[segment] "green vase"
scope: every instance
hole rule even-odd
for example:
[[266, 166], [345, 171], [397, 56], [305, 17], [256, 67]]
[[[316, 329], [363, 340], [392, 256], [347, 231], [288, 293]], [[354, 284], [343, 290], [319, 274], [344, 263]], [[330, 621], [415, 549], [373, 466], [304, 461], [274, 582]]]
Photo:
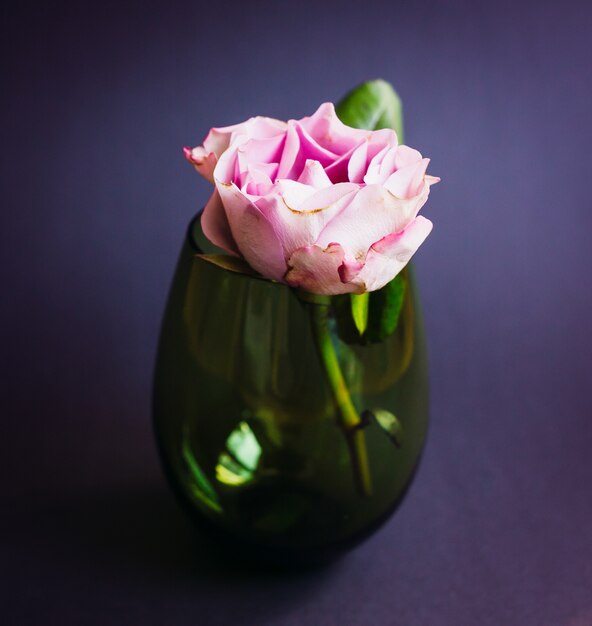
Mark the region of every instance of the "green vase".
[[[411, 268], [404, 270], [407, 284], [396, 330], [381, 342], [346, 343], [333, 307], [304, 301], [291, 287], [225, 270], [198, 257], [199, 220], [191, 225], [178, 263], [162, 327], [154, 385], [154, 428], [165, 472], [181, 502], [199, 524], [213, 532], [227, 547], [280, 563], [324, 561], [338, 555], [375, 531], [395, 511], [414, 477], [426, 436], [428, 416], [428, 380], [423, 328]], [[343, 405], [332, 383], [319, 342], [321, 337], [334, 355], [351, 404], [361, 419], [350, 431], [344, 426]]]

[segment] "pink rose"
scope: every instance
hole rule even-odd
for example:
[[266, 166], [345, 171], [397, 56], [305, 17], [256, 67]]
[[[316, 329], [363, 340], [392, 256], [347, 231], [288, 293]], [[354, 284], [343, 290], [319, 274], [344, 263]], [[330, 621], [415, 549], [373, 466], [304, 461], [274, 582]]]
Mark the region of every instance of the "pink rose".
[[202, 214], [202, 231], [212, 243], [232, 254], [243, 257], [253, 269], [266, 277], [319, 294], [363, 293], [381, 288], [400, 272], [432, 229], [432, 222], [417, 214], [428, 198], [430, 186], [440, 179], [425, 174], [429, 160], [413, 149], [399, 144], [394, 130], [366, 131], [345, 126], [336, 116], [333, 104], [325, 102], [311, 117], [285, 122], [263, 117], [255, 117], [234, 126], [212, 129], [201, 147], [185, 150], [186, 157], [203, 176], [215, 184], [216, 188]]

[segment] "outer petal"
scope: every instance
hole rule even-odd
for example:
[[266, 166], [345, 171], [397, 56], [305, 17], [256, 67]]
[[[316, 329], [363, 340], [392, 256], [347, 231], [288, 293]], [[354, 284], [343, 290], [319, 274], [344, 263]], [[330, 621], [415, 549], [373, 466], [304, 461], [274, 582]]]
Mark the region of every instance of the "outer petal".
[[251, 266], [255, 270], [266, 277], [278, 280], [282, 280], [287, 268], [281, 244], [271, 224], [258, 208], [249, 200], [234, 183], [225, 184], [217, 180], [216, 185], [226, 212], [231, 232], [240, 253]]
[[204, 140], [203, 144], [203, 148], [206, 152], [215, 154], [215, 156], [219, 158], [222, 153], [227, 149], [230, 144], [232, 135], [234, 133], [243, 134], [249, 121], [249, 120], [235, 125], [218, 128], [212, 128]]
[[208, 153], [202, 146], [191, 149], [187, 147], [183, 148], [185, 156], [189, 162], [193, 165], [197, 172], [201, 174], [204, 178], [213, 183], [214, 181], [213, 173], [217, 162], [217, 156], [212, 152]]
[[364, 291], [373, 291], [381, 288], [389, 282], [403, 269], [410, 259], [432, 230], [432, 223], [420, 215], [401, 232], [390, 234], [373, 244], [367, 254], [365, 263], [355, 276], [348, 275], [347, 271], [341, 270], [342, 278], [350, 280], [345, 285], [355, 285]]
[[352, 283], [344, 284], [340, 279], [339, 270], [344, 258], [343, 248], [339, 244], [333, 243], [324, 249], [316, 245], [308, 246], [297, 249], [288, 261], [289, 270], [284, 279], [289, 285], [303, 289], [312, 293], [327, 295], [334, 295], [353, 292], [360, 294], [363, 290], [356, 284]]
[[188, 147], [184, 148], [184, 153], [189, 162], [193, 164], [196, 170], [205, 178], [214, 184], [214, 170], [217, 164], [219, 158], [225, 150], [229, 147], [233, 134], [245, 134], [251, 120], [250, 120], [231, 126], [219, 128], [212, 128], [209, 132], [204, 141], [203, 146], [199, 146], [192, 149]]
[[406, 199], [397, 197], [381, 185], [369, 185], [361, 189], [349, 204], [341, 213], [338, 219], [332, 220], [321, 233], [316, 243], [322, 247], [326, 247], [330, 242], [339, 242], [346, 250], [348, 258], [363, 261], [367, 252], [372, 244], [388, 234], [402, 231], [415, 217], [429, 196], [429, 184], [425, 181], [419, 195]]
[[237, 136], [244, 136], [243, 142], [253, 137], [263, 141], [268, 139], [275, 138], [280, 141], [286, 130], [286, 123], [272, 118], [262, 117], [253, 117], [241, 123], [225, 127], [211, 128], [202, 145], [191, 149], [187, 147], [183, 149], [186, 157], [194, 166], [199, 173], [211, 182], [214, 182], [213, 172], [219, 158], [230, 146]]
[[286, 127], [286, 123], [272, 118], [257, 116], [240, 123], [226, 127], [212, 128], [204, 140], [203, 146], [206, 152], [213, 153], [219, 158], [222, 153], [228, 148], [231, 143], [233, 136], [242, 134], [260, 139], [270, 138], [285, 132]]
[[204, 235], [215, 245], [223, 249], [232, 254], [238, 255], [239, 251], [232, 235], [226, 213], [219, 194], [217, 190], [215, 190], [205, 207], [201, 217], [201, 225]]
[[276, 186], [274, 192], [256, 201], [257, 206], [272, 225], [284, 251], [287, 260], [297, 248], [312, 245], [326, 225], [348, 205], [358, 188], [356, 184], [342, 183], [323, 188], [319, 190], [295, 181], [280, 180]]

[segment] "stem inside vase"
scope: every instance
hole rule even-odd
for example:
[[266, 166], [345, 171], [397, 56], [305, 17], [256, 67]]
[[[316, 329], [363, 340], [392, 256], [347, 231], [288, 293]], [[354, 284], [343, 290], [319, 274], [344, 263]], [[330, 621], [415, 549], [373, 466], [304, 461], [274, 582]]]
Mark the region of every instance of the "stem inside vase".
[[336, 403], [339, 410], [339, 423], [347, 439], [354, 475], [361, 493], [365, 496], [370, 496], [372, 492], [372, 483], [364, 430], [365, 423], [354, 405], [339, 363], [330, 327], [330, 304], [319, 302], [309, 302], [309, 307], [316, 346], [320, 356]]

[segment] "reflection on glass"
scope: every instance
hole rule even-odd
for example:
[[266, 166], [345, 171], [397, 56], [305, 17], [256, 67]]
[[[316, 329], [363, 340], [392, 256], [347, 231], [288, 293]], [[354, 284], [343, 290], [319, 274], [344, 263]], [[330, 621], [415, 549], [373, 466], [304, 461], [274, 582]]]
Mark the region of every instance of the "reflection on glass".
[[189, 446], [186, 437], [183, 442], [183, 448], [182, 452], [183, 458], [190, 473], [195, 482], [191, 486], [191, 491], [194, 496], [209, 508], [217, 513], [221, 513], [222, 509], [217, 495], [214, 489], [197, 462]]
[[220, 454], [216, 468], [216, 477], [219, 482], [231, 486], [240, 486], [252, 480], [261, 455], [261, 447], [251, 428], [245, 421], [241, 421], [231, 433], [226, 442], [226, 450]]

